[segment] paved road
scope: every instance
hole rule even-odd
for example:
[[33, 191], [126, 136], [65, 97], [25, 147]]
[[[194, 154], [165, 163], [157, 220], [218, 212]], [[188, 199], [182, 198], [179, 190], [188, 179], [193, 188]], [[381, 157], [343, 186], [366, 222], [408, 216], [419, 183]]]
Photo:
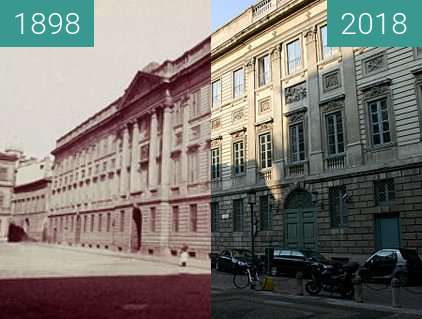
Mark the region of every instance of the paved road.
[[57, 277], [101, 276], [138, 275], [165, 275], [176, 274], [181, 271], [193, 274], [206, 274], [209, 270], [193, 267], [189, 267], [182, 269], [175, 264], [161, 263], [154, 260], [142, 260], [117, 254], [113, 255], [108, 252], [104, 251], [104, 254], [86, 249], [69, 249], [65, 247], [50, 245], [18, 244], [0, 243], [0, 278], [34, 278]]
[[337, 300], [305, 297], [291, 297], [276, 295], [271, 293], [244, 291], [238, 291], [228, 290], [220, 292], [213, 290], [212, 297], [212, 319], [303, 319], [307, 318], [330, 319], [420, 319], [422, 316], [421, 312], [401, 310], [396, 311], [385, 307], [378, 307], [363, 305], [357, 305], [353, 307]]
[[113, 256], [106, 256], [80, 251], [75, 251], [59, 248], [17, 244], [0, 244], [0, 319], [7, 319], [114, 319], [122, 318], [173, 319], [209, 319], [211, 315], [210, 284], [210, 274], [194, 274], [202, 270], [191, 268], [184, 269], [184, 273], [180, 273], [180, 268], [174, 265]]
[[[296, 296], [297, 291], [295, 279], [282, 278], [276, 293], [260, 292], [255, 292], [248, 290], [240, 290], [233, 288], [232, 275], [224, 273], [212, 271], [212, 319], [265, 319], [316, 318], [320, 319], [336, 318], [372, 319], [385, 318], [415, 318], [422, 319], [422, 295], [404, 295], [402, 301], [405, 307], [397, 310], [390, 307], [391, 303], [390, 291], [371, 292], [370, 300], [363, 304], [358, 304], [352, 301], [339, 298], [319, 297], [312, 297], [308, 296], [300, 297]], [[365, 291], [368, 298], [369, 291]]]

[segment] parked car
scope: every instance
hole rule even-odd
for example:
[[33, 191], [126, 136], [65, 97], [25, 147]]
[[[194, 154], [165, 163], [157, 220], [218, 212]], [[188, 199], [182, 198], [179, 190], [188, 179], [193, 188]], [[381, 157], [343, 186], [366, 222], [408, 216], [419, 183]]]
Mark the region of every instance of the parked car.
[[314, 263], [328, 264], [332, 262], [319, 253], [311, 250], [280, 249], [274, 249], [271, 260], [271, 272], [273, 276], [282, 275], [286, 275], [295, 276], [298, 272], [302, 272], [306, 277], [310, 277], [310, 266]]
[[215, 267], [217, 271], [229, 272], [232, 273], [234, 272], [239, 261], [244, 262], [250, 264], [252, 261], [252, 254], [250, 250], [244, 249], [228, 249], [223, 251], [215, 258]]
[[364, 281], [369, 282], [389, 284], [394, 277], [400, 280], [402, 285], [413, 285], [422, 284], [422, 261], [416, 250], [406, 249], [383, 249], [378, 251], [368, 258], [359, 273]]

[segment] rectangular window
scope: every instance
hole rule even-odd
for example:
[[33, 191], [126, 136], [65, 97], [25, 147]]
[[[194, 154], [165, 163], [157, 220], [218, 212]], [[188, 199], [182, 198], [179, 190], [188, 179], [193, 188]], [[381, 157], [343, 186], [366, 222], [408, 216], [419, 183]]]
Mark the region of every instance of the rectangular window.
[[6, 167], [0, 167], [0, 180], [3, 181], [7, 181], [8, 179], [8, 168]]
[[94, 230], [95, 216], [93, 215], [91, 215], [91, 220], [90, 231], [93, 232]]
[[192, 183], [197, 182], [199, 173], [198, 170], [199, 170], [199, 166], [198, 157], [199, 157], [198, 152], [193, 152], [189, 154], [188, 158], [189, 178], [189, 182]]
[[289, 126], [290, 146], [290, 152], [291, 162], [293, 163], [303, 161], [305, 160], [305, 150], [304, 131], [304, 127], [303, 122], [302, 122]]
[[383, 206], [391, 204], [394, 201], [395, 197], [395, 193], [394, 180], [392, 179], [384, 179], [386, 180], [382, 180], [374, 182], [375, 198], [375, 202], [377, 206]]
[[125, 214], [124, 210], [123, 212], [122, 210], [120, 213], [120, 232], [123, 232], [124, 230]]
[[344, 153], [344, 139], [343, 126], [342, 115], [341, 110], [333, 113], [328, 114], [325, 116], [326, 122], [327, 143], [328, 151], [328, 155], [335, 155]]
[[111, 224], [111, 214], [109, 213], [107, 213], [106, 229], [107, 232], [110, 232]]
[[180, 182], [181, 178], [181, 162], [180, 157], [173, 159], [173, 164], [172, 179], [172, 183], [173, 185], [177, 185]]
[[302, 54], [301, 47], [299, 39], [297, 39], [287, 45], [287, 58], [288, 66], [287, 64], [288, 74], [293, 74], [299, 71], [302, 67]]
[[198, 226], [197, 205], [195, 204], [191, 205], [190, 206], [190, 231], [193, 232], [197, 232]]
[[150, 230], [151, 232], [155, 232], [156, 230], [156, 208], [154, 207], [153, 206], [150, 210]]
[[191, 107], [191, 118], [194, 118], [200, 115], [200, 105], [201, 95], [200, 90], [196, 90], [198, 91], [193, 92], [192, 96]]
[[374, 146], [389, 143], [391, 142], [391, 135], [388, 110], [387, 101], [386, 97], [369, 103], [369, 112], [371, 133], [372, 139], [372, 143]]
[[87, 232], [87, 226], [88, 216], [84, 216], [83, 227], [83, 232]]
[[332, 56], [333, 56], [335, 50], [334, 49], [334, 48], [328, 46], [328, 39], [327, 26], [324, 26], [320, 28], [321, 44], [322, 55], [323, 59], [326, 59]]
[[235, 199], [237, 200], [233, 200], [233, 231], [235, 232], [239, 232], [243, 231], [243, 226], [244, 210], [243, 199]]
[[242, 97], [244, 94], [244, 69], [242, 68], [235, 71], [234, 70], [233, 77], [233, 97], [236, 98]]
[[233, 171], [235, 176], [243, 175], [245, 172], [245, 156], [244, 143], [243, 141], [239, 141], [234, 143], [233, 144]]
[[221, 164], [220, 155], [220, 148], [215, 148], [211, 150], [211, 176], [212, 180], [216, 180], [220, 178], [220, 162]]
[[98, 232], [101, 232], [102, 230], [102, 214], [99, 214], [98, 223]]
[[172, 210], [172, 217], [173, 221], [172, 226], [173, 224], [172, 230], [173, 228], [173, 232], [179, 232], [179, 208], [178, 206], [174, 206]]
[[268, 54], [258, 59], [258, 81], [259, 87], [269, 84], [270, 80], [270, 57]]
[[259, 201], [260, 221], [260, 229], [263, 231], [270, 230], [272, 225], [272, 207], [271, 203], [270, 198], [267, 194], [266, 196], [260, 196]]
[[219, 230], [219, 203], [217, 202], [212, 202], [211, 205], [211, 231], [214, 232], [218, 232]]
[[215, 107], [220, 105], [221, 103], [221, 80], [217, 80], [212, 83], [212, 106]]
[[348, 216], [346, 198], [346, 190], [345, 186], [335, 187], [329, 188], [329, 206], [331, 221], [331, 227], [336, 228], [341, 228], [347, 225], [348, 221]]
[[272, 146], [271, 137], [270, 133], [266, 133], [259, 136], [260, 157], [260, 161], [261, 169], [265, 169], [273, 167], [272, 166]]

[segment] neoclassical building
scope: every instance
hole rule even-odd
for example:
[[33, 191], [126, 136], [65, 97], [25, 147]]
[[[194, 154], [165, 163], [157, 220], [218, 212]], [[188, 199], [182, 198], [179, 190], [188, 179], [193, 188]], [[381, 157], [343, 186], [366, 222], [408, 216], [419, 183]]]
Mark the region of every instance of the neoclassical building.
[[124, 95], [59, 139], [54, 151], [55, 161], [50, 212], [49, 234], [52, 242], [88, 247], [138, 252], [153, 255], [177, 254], [184, 244], [188, 245], [190, 255], [205, 258], [210, 250], [210, 196], [209, 165], [210, 129], [209, 125], [210, 109], [210, 38], [188, 51], [178, 59], [160, 64], [152, 63], [137, 73]]
[[11, 206], [14, 182], [15, 178], [15, 170], [19, 157], [16, 153], [10, 150], [6, 150], [5, 152], [0, 152], [0, 242], [7, 240], [9, 225], [11, 218], [11, 212], [12, 214]]
[[51, 191], [51, 175], [52, 161], [48, 158], [42, 160], [30, 159], [19, 164], [16, 170], [12, 201], [12, 216], [11, 220], [14, 225], [20, 227], [25, 233], [25, 239], [37, 241], [48, 241], [48, 209]]
[[254, 190], [257, 199], [254, 208], [257, 217], [258, 233], [256, 238], [258, 253], [263, 254], [266, 247], [310, 248], [332, 255], [352, 255], [364, 257], [378, 248], [391, 247], [417, 248], [422, 254], [422, 50], [407, 48], [332, 48], [327, 45], [327, 2], [323, 0], [264, 0], [251, 7], [212, 34], [212, 111], [211, 128], [212, 226], [212, 247], [214, 252], [229, 247], [249, 248], [251, 244], [251, 212], [246, 196], [247, 191]]

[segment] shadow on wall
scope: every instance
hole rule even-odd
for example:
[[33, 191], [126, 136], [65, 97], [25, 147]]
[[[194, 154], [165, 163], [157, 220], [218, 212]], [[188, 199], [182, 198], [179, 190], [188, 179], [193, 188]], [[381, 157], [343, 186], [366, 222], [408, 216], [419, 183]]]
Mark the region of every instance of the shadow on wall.
[[8, 242], [18, 242], [27, 241], [29, 240], [29, 236], [26, 233], [22, 227], [18, 226], [13, 223], [10, 223], [8, 233]]

